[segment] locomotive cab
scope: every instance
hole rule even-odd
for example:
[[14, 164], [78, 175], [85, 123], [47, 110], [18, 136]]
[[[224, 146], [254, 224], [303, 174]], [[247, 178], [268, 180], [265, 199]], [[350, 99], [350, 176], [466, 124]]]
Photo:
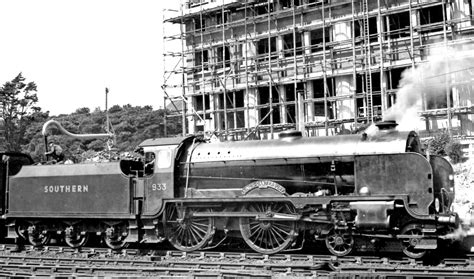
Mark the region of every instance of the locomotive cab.
[[143, 185], [143, 194], [146, 198], [143, 205], [143, 218], [149, 218], [156, 217], [162, 210], [164, 200], [175, 197], [175, 184], [174, 179], [176, 162], [175, 158], [179, 157], [180, 150], [185, 143], [190, 141], [191, 137], [187, 138], [172, 138], [150, 139], [143, 142], [138, 146], [144, 150], [145, 160], [143, 167], [143, 171], [144, 175], [143, 179], [138, 179], [136, 183]]

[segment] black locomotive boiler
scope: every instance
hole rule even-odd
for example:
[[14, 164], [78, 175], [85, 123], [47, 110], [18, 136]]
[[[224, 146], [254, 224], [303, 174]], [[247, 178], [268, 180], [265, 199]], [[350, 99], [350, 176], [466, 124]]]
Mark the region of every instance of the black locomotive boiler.
[[60, 165], [23, 165], [17, 173], [8, 173], [4, 170], [14, 162], [3, 160], [2, 199], [4, 203], [3, 219], [8, 237], [23, 237], [34, 245], [44, 245], [53, 237], [64, 241], [73, 248], [84, 245], [91, 234], [101, 236], [109, 247], [118, 249], [129, 243], [139, 242], [158, 243], [167, 240], [177, 249], [187, 251], [204, 249], [219, 245], [227, 236], [240, 237], [256, 252], [268, 254], [296, 248], [307, 239], [322, 240], [333, 255], [343, 256], [369, 243], [380, 249], [397, 249], [414, 258], [422, 257], [427, 250], [436, 250], [441, 240], [458, 227], [458, 216], [449, 210], [454, 194], [453, 168], [443, 157], [423, 155], [416, 132], [401, 132], [394, 129], [394, 123], [384, 122], [374, 134], [351, 135], [308, 138], [297, 132], [282, 133], [277, 140], [209, 143], [193, 136], [181, 138], [149, 139], [140, 144], [145, 156], [145, 161], [123, 160], [118, 162]]

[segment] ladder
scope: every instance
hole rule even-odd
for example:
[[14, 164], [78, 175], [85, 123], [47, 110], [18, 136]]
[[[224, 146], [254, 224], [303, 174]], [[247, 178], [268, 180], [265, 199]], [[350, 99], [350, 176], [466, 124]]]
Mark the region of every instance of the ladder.
[[373, 123], [374, 118], [373, 115], [373, 102], [372, 89], [371, 82], [372, 84], [371, 75], [371, 54], [370, 41], [369, 18], [369, 13], [368, 0], [361, 0], [361, 9], [363, 20], [363, 36], [364, 44], [363, 48], [365, 56], [364, 64], [365, 74], [365, 88], [366, 110], [366, 115], [367, 123]]

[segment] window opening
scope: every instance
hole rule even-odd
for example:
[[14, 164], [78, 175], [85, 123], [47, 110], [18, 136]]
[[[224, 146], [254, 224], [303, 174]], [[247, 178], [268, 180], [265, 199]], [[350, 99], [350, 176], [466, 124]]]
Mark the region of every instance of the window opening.
[[144, 167], [145, 175], [151, 175], [154, 173], [155, 159], [155, 153], [153, 152], [146, 152], [145, 155], [145, 163]]
[[225, 67], [229, 67], [230, 65], [230, 50], [228, 46], [223, 46], [225, 47], [218, 47], [217, 50], [217, 68], [222, 68], [223, 57], [224, 55], [225, 63]]
[[388, 29], [387, 26], [387, 22], [385, 22], [386, 29], [389, 33], [384, 37], [387, 38], [397, 38], [408, 37], [410, 34], [409, 30], [410, 24], [410, 17], [409, 12], [404, 12], [400, 13], [394, 14], [387, 16], [388, 24]]
[[331, 42], [330, 41], [329, 28], [325, 28], [324, 34], [324, 41], [323, 39], [323, 29], [313, 30], [312, 30], [310, 34], [311, 38], [311, 52], [318, 52], [323, 50], [323, 41], [327, 43]]
[[158, 151], [157, 160], [157, 167], [161, 169], [165, 168], [169, 168], [171, 165], [171, 150], [169, 149], [163, 149]]
[[443, 9], [442, 5], [437, 5], [439, 6], [436, 6], [420, 9], [420, 25], [425, 27], [423, 27], [421, 32], [435, 32], [442, 31], [444, 27], [440, 24], [434, 24], [443, 22]]

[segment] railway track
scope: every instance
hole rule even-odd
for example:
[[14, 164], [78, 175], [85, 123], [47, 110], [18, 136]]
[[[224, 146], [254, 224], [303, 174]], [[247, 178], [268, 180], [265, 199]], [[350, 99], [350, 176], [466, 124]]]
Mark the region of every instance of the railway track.
[[445, 259], [435, 265], [429, 265], [418, 260], [404, 258], [394, 259], [361, 256], [340, 258], [328, 255], [298, 255], [288, 254], [264, 255], [252, 253], [196, 252], [158, 251], [152, 250], [125, 249], [118, 253], [110, 249], [100, 248], [82, 248], [80, 251], [66, 247], [50, 246], [39, 249], [28, 246], [21, 252], [13, 253], [14, 245], [0, 245], [0, 276], [148, 276], [159, 277], [176, 276], [216, 278], [241, 276], [265, 278], [278, 277], [339, 277], [350, 278], [356, 275], [361, 276], [384, 278], [395, 276], [414, 276], [438, 278], [443, 277], [474, 277], [474, 255], [469, 255], [464, 258]]

